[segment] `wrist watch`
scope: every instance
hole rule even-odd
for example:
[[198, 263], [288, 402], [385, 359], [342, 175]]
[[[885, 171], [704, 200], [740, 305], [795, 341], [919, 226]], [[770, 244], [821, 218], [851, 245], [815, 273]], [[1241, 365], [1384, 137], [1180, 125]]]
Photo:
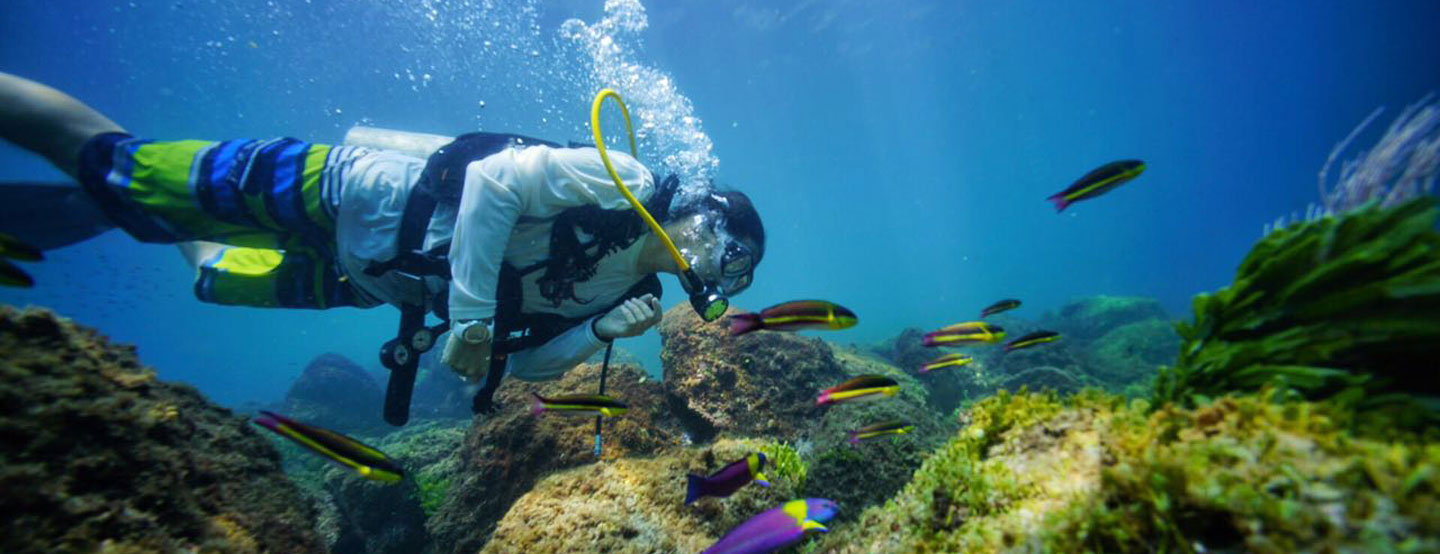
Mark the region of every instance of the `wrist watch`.
[[465, 343], [478, 344], [490, 341], [493, 333], [493, 318], [485, 318], [483, 319], [469, 319], [457, 320], [453, 326], [452, 332], [456, 333]]

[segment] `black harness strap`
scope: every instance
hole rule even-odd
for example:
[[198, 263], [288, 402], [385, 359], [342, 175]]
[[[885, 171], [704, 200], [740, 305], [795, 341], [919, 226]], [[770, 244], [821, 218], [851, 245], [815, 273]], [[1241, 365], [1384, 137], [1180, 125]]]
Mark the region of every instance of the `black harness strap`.
[[[378, 276], [392, 271], [417, 282], [422, 293], [419, 304], [402, 304], [400, 327], [397, 337], [387, 342], [381, 349], [381, 363], [391, 371], [385, 399], [385, 420], [396, 427], [408, 422], [410, 403], [420, 355], [434, 346], [435, 338], [449, 329], [448, 302], [444, 291], [431, 296], [424, 282], [426, 277], [451, 278], [448, 257], [448, 244], [437, 245], [429, 251], [422, 250], [429, 225], [439, 204], [458, 204], [462, 195], [466, 168], [470, 163], [508, 148], [541, 145], [560, 147], [557, 143], [514, 134], [472, 133], [459, 137], [430, 156], [420, 178], [408, 197], [397, 236], [397, 255], [392, 259], [371, 264], [364, 270], [367, 275]], [[485, 384], [471, 402], [474, 413], [494, 412], [493, 395], [502, 381], [509, 354], [538, 346], [598, 314], [606, 312], [628, 299], [650, 294], [661, 297], [661, 282], [654, 274], [642, 279], [610, 306], [598, 306], [594, 313], [581, 318], [568, 318], [553, 314], [522, 314], [523, 298], [522, 276], [543, 266], [538, 265], [522, 271], [503, 263], [498, 280], [492, 354]], [[433, 326], [425, 326], [427, 304], [443, 322]], [[662, 198], [668, 205], [669, 195]]]
[[[419, 179], [407, 198], [396, 240], [396, 256], [389, 260], [372, 263], [364, 270], [367, 275], [379, 276], [392, 271], [415, 281], [420, 292], [419, 302], [402, 304], [399, 330], [396, 337], [382, 345], [380, 356], [382, 365], [390, 370], [384, 409], [384, 419], [393, 426], [401, 426], [408, 422], [410, 404], [420, 356], [433, 347], [437, 336], [448, 330], [448, 302], [444, 292], [431, 296], [424, 281], [425, 277], [436, 276], [449, 281], [448, 244], [439, 245], [430, 251], [423, 251], [425, 237], [437, 206], [442, 202], [458, 204], [463, 188], [465, 170], [469, 163], [514, 146], [544, 145], [559, 146], [551, 142], [513, 134], [471, 133], [457, 138], [431, 155]], [[433, 309], [442, 322], [431, 327], [425, 324], [427, 309]]]

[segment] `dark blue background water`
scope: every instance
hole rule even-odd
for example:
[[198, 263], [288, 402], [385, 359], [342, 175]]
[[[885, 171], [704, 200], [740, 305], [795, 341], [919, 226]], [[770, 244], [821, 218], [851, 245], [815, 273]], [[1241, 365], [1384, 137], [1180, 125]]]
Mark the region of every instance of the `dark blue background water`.
[[[832, 298], [860, 313], [861, 326], [826, 338], [864, 343], [893, 335], [905, 326], [930, 327], [966, 319], [995, 298], [1019, 296], [1032, 316], [1082, 295], [1112, 294], [1157, 296], [1179, 317], [1193, 294], [1223, 286], [1265, 223], [1315, 200], [1315, 175], [1331, 148], [1377, 105], [1390, 107], [1381, 122], [1440, 85], [1440, 2], [822, 2], [784, 3], [684, 1], [648, 4], [649, 30], [621, 42], [642, 48], [633, 60], [670, 74], [715, 144], [720, 180], [751, 194], [766, 221], [770, 244], [755, 287], [736, 302], [752, 309], [793, 298]], [[333, 143], [354, 123], [439, 133], [486, 129], [581, 140], [594, 83], [587, 80], [589, 60], [557, 32], [568, 17], [593, 22], [603, 15], [599, 0], [546, 3], [272, 1], [60, 2], [10, 1], [0, 13], [0, 69], [55, 85], [90, 103], [136, 134], [162, 139], [288, 136]], [[287, 312], [208, 306], [190, 296], [191, 275], [173, 247], [138, 244], [117, 231], [28, 267], [41, 283], [35, 290], [0, 290], [4, 304], [48, 306], [130, 344], [167, 379], [189, 381], [225, 404], [278, 398], [307, 360], [333, 350], [373, 366], [375, 347], [394, 332], [392, 309]], [[1145, 176], [1108, 196], [1056, 215], [1044, 199], [1096, 165], [1133, 156], [1150, 162]], [[59, 174], [7, 144], [0, 147], [0, 180], [57, 179]], [[624, 344], [657, 370], [653, 334]], [[667, 306], [682, 299], [670, 280]]]

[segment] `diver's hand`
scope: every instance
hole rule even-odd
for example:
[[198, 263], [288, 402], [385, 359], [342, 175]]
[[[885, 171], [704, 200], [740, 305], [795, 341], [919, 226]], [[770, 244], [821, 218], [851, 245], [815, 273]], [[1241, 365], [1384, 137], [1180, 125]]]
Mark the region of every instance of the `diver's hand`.
[[659, 300], [649, 293], [640, 297], [627, 300], [594, 322], [594, 333], [603, 340], [609, 341], [615, 338], [638, 336], [661, 321], [663, 314]]
[[460, 325], [451, 331], [442, 355], [442, 363], [468, 381], [477, 382], [483, 379], [487, 373], [492, 350], [491, 324], [486, 320], [467, 325]]

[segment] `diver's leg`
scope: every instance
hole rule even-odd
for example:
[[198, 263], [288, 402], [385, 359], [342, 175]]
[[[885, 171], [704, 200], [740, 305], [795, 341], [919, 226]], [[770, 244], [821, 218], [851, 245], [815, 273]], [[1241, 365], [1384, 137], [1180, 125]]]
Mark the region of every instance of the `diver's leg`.
[[90, 138], [105, 132], [123, 132], [122, 128], [108, 118], [76, 99], [51, 87], [6, 73], [0, 73], [0, 138], [45, 157], [55, 166], [72, 177], [77, 177], [78, 157], [82, 147]]

